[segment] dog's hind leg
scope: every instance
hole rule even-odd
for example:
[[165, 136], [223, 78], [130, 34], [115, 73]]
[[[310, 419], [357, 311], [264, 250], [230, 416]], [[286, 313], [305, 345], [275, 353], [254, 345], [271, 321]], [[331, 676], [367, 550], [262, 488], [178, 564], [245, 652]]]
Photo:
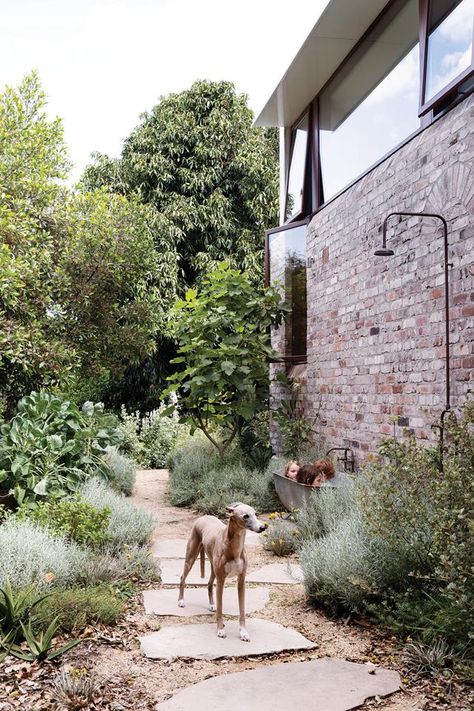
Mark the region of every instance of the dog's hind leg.
[[185, 581], [188, 575], [197, 558], [202, 547], [201, 540], [193, 537], [191, 537], [188, 542], [186, 552], [186, 556], [182, 576], [181, 574], [178, 601], [178, 607], [185, 607], [184, 598]]
[[246, 629], [245, 604], [245, 572], [238, 575], [238, 585], [237, 583], [238, 591], [239, 613], [239, 623], [240, 639], [243, 641], [249, 642], [250, 638], [248, 633]]
[[214, 585], [215, 575], [214, 570], [211, 564], [211, 573], [208, 583], [208, 585], [209, 611], [216, 612], [216, 607], [214, 603]]

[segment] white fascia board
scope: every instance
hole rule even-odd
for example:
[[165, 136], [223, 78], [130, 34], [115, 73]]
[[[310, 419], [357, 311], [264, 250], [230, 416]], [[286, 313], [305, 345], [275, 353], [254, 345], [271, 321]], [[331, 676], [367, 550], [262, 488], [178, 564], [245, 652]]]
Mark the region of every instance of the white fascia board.
[[288, 69], [255, 121], [255, 125], [288, 127], [294, 123], [328, 80], [347, 55], [387, 4], [387, 0], [331, 0], [326, 7]]

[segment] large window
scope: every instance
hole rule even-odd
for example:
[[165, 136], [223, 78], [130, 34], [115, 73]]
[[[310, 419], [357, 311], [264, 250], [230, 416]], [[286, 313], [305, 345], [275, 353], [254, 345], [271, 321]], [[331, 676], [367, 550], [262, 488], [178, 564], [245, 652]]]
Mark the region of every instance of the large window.
[[424, 90], [423, 103], [425, 107], [431, 107], [433, 99], [441, 95], [448, 89], [464, 79], [473, 65], [474, 0], [461, 0], [457, 2], [450, 0], [424, 0], [424, 12], [427, 25], [424, 29], [426, 34], [425, 41], [426, 47], [424, 73]]
[[309, 126], [309, 112], [306, 112], [304, 116], [292, 131], [291, 142], [291, 155], [286, 199], [285, 218], [287, 220], [295, 217], [301, 214], [304, 206], [303, 203], [305, 182]]
[[418, 0], [401, 0], [392, 5], [390, 11], [366, 38], [351, 58], [334, 77], [319, 97], [320, 137], [320, 154], [324, 202], [329, 199], [351, 182], [394, 147], [419, 128], [420, 122], [418, 115], [419, 87]]
[[267, 282], [280, 287], [290, 307], [290, 312], [284, 323], [272, 336], [272, 342], [274, 347], [282, 356], [286, 360], [293, 362], [302, 362], [306, 360], [307, 310], [306, 283], [306, 249], [307, 221], [295, 223], [286, 227], [268, 231], [266, 237], [266, 246]]
[[290, 130], [289, 153], [284, 222], [294, 222], [308, 216], [373, 167], [410, 137], [448, 110], [474, 89], [474, 0], [392, 0], [316, 97], [302, 117]]

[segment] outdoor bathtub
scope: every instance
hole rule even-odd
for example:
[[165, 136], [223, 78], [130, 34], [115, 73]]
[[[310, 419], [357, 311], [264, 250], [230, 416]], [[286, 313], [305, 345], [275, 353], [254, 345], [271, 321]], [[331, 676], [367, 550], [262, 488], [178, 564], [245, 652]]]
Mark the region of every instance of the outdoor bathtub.
[[[320, 487], [315, 487], [302, 484], [288, 478], [282, 473], [273, 472], [273, 479], [276, 492], [283, 506], [290, 511], [294, 509], [300, 509], [306, 506], [312, 493], [321, 491]], [[344, 472], [337, 472], [334, 480], [324, 486], [336, 488], [344, 484], [347, 480], [347, 474]]]
[[282, 474], [274, 472], [273, 477], [276, 492], [281, 502], [286, 509], [291, 510], [304, 508], [309, 501], [309, 498], [314, 491], [319, 491], [319, 488], [305, 485], [297, 482], [286, 477]]

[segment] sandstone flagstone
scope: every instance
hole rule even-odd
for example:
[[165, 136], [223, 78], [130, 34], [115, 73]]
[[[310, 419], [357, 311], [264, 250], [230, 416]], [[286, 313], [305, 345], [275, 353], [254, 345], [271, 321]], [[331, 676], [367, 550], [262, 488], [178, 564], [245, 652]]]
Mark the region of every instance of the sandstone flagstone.
[[273, 563], [264, 566], [255, 571], [247, 574], [246, 578], [247, 582], [271, 584], [296, 584], [303, 581], [303, 573], [300, 566], [293, 563], [289, 564], [277, 563]]
[[267, 620], [259, 619], [249, 619], [246, 626], [250, 636], [250, 642], [241, 641], [239, 635], [239, 626], [237, 621], [226, 621], [227, 638], [217, 638], [216, 624], [183, 624], [167, 626], [158, 631], [140, 638], [141, 649], [148, 658], [157, 659], [191, 658], [208, 660], [229, 657], [242, 657], [303, 649], [312, 649], [315, 645], [297, 631]]
[[[190, 617], [197, 615], [216, 615], [212, 612], [208, 609], [208, 598], [207, 589], [199, 588], [190, 588], [185, 590], [185, 600], [186, 606], [182, 608], [177, 606], [178, 592], [176, 588], [155, 590], [145, 590], [143, 594], [145, 613], [167, 616]], [[270, 588], [260, 587], [258, 588], [246, 588], [245, 604], [246, 612], [250, 614], [261, 609], [267, 604], [270, 594]], [[223, 600], [223, 610], [225, 615], [237, 616], [239, 614], [238, 607], [238, 597], [236, 587], [229, 587], [224, 589]]]
[[[162, 559], [185, 559], [187, 540], [185, 537], [180, 539], [158, 539], [153, 546], [153, 556]], [[262, 541], [259, 534], [252, 531], [247, 531], [245, 545], [248, 547], [260, 546]]]
[[348, 711], [361, 705], [366, 699], [376, 696], [386, 696], [400, 689], [400, 678], [397, 672], [380, 668], [370, 669], [367, 665], [348, 662], [344, 660], [325, 658], [307, 662], [278, 664], [247, 671], [217, 676], [186, 688], [167, 701], [156, 706], [156, 711], [206, 711], [210, 709], [224, 709], [228, 711], [241, 711], [245, 709], [264, 709], [269, 708], [273, 711], [287, 711], [291, 709], [303, 709], [323, 711]]

